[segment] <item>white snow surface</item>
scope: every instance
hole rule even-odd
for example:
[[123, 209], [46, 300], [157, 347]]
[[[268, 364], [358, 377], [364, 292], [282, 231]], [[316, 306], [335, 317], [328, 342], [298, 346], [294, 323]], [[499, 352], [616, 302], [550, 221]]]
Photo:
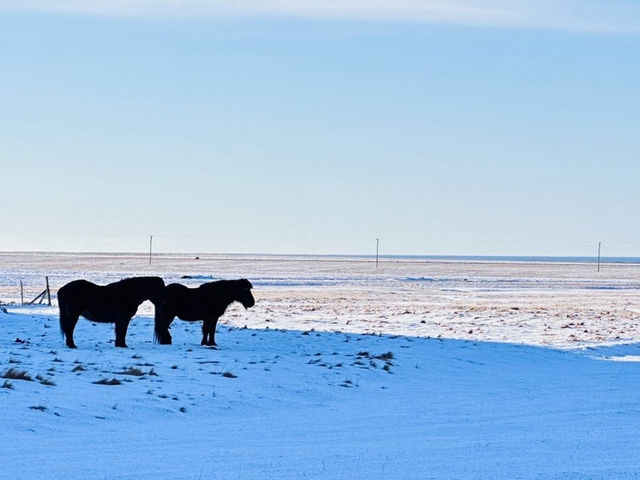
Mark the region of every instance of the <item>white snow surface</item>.
[[[0, 312], [0, 375], [7, 377], [29, 376], [30, 380], [0, 377], [0, 456], [3, 460], [0, 479], [177, 479], [472, 479], [640, 479], [640, 437], [638, 299], [637, 266], [608, 265], [598, 277], [588, 265], [572, 265], [448, 262], [398, 262], [377, 268], [363, 259], [243, 257], [161, 257], [149, 266], [143, 256], [24, 254], [0, 254], [0, 296], [8, 313]], [[55, 290], [68, 281], [81, 277], [101, 283], [145, 273], [193, 285], [212, 279], [248, 277], [254, 284], [256, 307], [246, 310], [234, 303], [218, 325], [218, 350], [200, 346], [200, 324], [176, 320], [172, 326], [173, 346], [154, 345], [152, 307], [145, 302], [132, 322], [127, 338], [128, 350], [113, 347], [113, 326], [80, 320], [76, 328], [77, 351], [65, 348], [59, 332]], [[53, 306], [19, 306], [19, 280], [31, 299], [41, 292], [47, 274], [53, 289]], [[94, 382], [115, 379], [119, 385], [103, 385]]]

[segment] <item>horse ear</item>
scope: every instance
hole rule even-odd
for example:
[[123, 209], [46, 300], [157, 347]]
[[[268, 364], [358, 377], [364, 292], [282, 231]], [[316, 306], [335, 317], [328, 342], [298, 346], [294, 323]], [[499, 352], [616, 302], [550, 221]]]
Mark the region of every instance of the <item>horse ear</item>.
[[254, 287], [248, 279], [241, 279], [241, 281], [244, 285], [250, 289], [251, 289]]

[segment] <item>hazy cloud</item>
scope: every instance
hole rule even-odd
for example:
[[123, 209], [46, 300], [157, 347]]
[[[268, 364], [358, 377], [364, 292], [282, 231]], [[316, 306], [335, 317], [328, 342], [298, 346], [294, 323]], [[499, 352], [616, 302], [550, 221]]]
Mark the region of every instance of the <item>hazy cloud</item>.
[[640, 33], [640, 6], [638, 0], [241, 0], [232, 2], [220, 0], [0, 0], [0, 11], [24, 11], [136, 17], [283, 17], [322, 19], [344, 19], [370, 21], [400, 21], [430, 23], [509, 27], [516, 28], [547, 28], [563, 30]]

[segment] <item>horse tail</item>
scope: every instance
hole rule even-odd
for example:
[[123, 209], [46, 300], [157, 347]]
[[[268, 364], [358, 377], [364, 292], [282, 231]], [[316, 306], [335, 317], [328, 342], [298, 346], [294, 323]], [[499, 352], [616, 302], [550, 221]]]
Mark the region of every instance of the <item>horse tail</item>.
[[155, 304], [154, 329], [154, 343], [165, 344], [172, 344], [172, 339], [169, 330], [169, 318], [166, 313], [166, 308], [163, 301]]
[[72, 348], [76, 348], [73, 339], [73, 332], [81, 310], [78, 311], [78, 285], [77, 281], [66, 285], [60, 288], [57, 294], [59, 310], [59, 323], [61, 335], [67, 345]]
[[65, 333], [67, 320], [68, 316], [67, 312], [66, 295], [66, 290], [63, 285], [57, 293], [59, 312], [59, 326], [61, 335], [63, 340], [67, 339]]

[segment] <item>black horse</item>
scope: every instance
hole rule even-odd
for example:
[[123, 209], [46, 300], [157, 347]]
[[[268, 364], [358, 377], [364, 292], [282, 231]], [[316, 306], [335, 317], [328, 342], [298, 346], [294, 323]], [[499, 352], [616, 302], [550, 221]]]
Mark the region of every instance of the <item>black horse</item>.
[[58, 294], [58, 299], [60, 314], [60, 327], [63, 335], [66, 339], [66, 345], [71, 348], [76, 348], [73, 338], [74, 329], [80, 315], [95, 322], [108, 323], [115, 323], [116, 347], [126, 347], [125, 339], [128, 326], [131, 319], [135, 314], [140, 304], [146, 300], [150, 300], [155, 306], [156, 323], [160, 315], [165, 284], [161, 277], [137, 277], [126, 279], [103, 286], [97, 285], [85, 280], [78, 280], [70, 282], [59, 289]]
[[182, 320], [191, 321], [203, 320], [202, 332], [203, 336], [201, 345], [215, 346], [215, 331], [219, 317], [223, 315], [228, 306], [235, 301], [239, 302], [246, 308], [250, 308], [256, 303], [251, 291], [253, 287], [250, 281], [246, 279], [237, 280], [222, 280], [203, 284], [196, 288], [189, 288], [180, 284], [171, 284], [167, 285], [164, 292], [163, 319], [162, 323], [156, 322], [156, 337], [160, 344], [171, 344], [171, 336], [169, 332], [170, 324], [176, 316]]

